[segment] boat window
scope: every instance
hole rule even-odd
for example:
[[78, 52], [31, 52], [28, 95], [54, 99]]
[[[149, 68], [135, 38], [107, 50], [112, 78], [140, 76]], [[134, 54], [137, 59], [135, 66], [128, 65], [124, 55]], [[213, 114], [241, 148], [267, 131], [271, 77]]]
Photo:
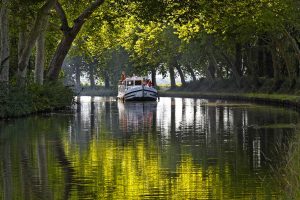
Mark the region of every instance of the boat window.
[[136, 82], [135, 80], [135, 85], [142, 85], [142, 81], [141, 80], [137, 80]]
[[127, 86], [132, 86], [133, 85], [133, 81], [127, 81]]

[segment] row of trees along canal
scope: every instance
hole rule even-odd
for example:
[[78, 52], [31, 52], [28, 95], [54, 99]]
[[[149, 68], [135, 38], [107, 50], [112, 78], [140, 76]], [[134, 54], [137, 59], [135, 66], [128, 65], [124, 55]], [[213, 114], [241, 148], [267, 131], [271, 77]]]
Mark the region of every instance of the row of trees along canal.
[[[242, 0], [238, 1], [222, 0], [187, 0], [183, 1], [171, 0], [135, 0], [131, 1], [123, 0], [84, 0], [80, 1], [66, 0], [1, 0], [1, 82], [25, 85], [33, 83], [42, 84], [46, 82], [56, 82], [73, 70], [78, 72], [79, 68], [89, 76], [93, 87], [96, 78], [107, 86], [117, 83], [121, 70], [125, 69], [128, 73], [145, 74], [152, 73], [153, 83], [157, 73], [164, 75], [169, 73], [171, 86], [175, 88], [175, 76], [179, 75], [182, 85], [186, 85], [187, 75], [194, 81], [205, 78], [209, 85], [216, 82], [229, 80], [241, 89], [246, 83], [255, 89], [268, 85], [270, 90], [277, 91], [282, 87], [295, 90], [300, 83], [299, 79], [300, 47], [300, 2], [296, 0]], [[62, 67], [65, 60], [66, 73], [62, 73]], [[77, 72], [77, 79], [81, 76]]]

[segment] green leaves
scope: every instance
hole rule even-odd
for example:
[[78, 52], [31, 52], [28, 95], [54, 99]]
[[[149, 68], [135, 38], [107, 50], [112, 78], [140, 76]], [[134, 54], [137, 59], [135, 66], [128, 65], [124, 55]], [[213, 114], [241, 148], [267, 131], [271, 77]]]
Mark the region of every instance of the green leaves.
[[[73, 93], [71, 89], [64, 86], [60, 83], [56, 83], [54, 84], [47, 84], [43, 86], [32, 84], [25, 88], [22, 88], [11, 85], [9, 86], [5, 85], [0, 85], [0, 118], [16, 117], [38, 112], [47, 111], [60, 108], [70, 107], [73, 102]], [[5, 92], [9, 89], [9, 93]]]

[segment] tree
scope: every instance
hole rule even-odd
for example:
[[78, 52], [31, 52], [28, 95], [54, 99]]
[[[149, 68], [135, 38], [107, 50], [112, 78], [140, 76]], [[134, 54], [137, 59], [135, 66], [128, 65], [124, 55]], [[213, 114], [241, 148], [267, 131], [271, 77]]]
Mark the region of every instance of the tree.
[[9, 0], [2, 0], [2, 4], [0, 12], [0, 28], [1, 26], [0, 34], [1, 38], [0, 39], [0, 48], [1, 52], [0, 57], [0, 82], [3, 82], [8, 83], [9, 79], [9, 61], [10, 57], [9, 38], [9, 30], [8, 11], [8, 6]]
[[[25, 76], [24, 70], [25, 72], [33, 49], [36, 42], [41, 33], [47, 24], [49, 12], [54, 5], [56, 1], [57, 0], [47, 0], [43, 6], [39, 9], [37, 15], [36, 15], [34, 23], [27, 37], [24, 41], [24, 45], [20, 48], [19, 52], [18, 71], [19, 69], [18, 79], [21, 84], [24, 84], [25, 79], [24, 74]], [[19, 32], [22, 33], [23, 31]]]
[[63, 32], [63, 37], [60, 42], [54, 54], [49, 66], [49, 70], [47, 76], [48, 80], [53, 81], [57, 80], [64, 60], [68, 53], [71, 47], [74, 40], [78, 34], [86, 20], [91, 16], [96, 9], [104, 3], [104, 0], [94, 0], [74, 21], [74, 23], [72, 27], [69, 26], [69, 22], [68, 21], [67, 16], [62, 6], [59, 2], [56, 2], [55, 7], [56, 11], [58, 14], [61, 20], [62, 26], [61, 24], [61, 29]]
[[[47, 24], [44, 29], [45, 30], [42, 30], [36, 42], [36, 52], [35, 65], [34, 82], [41, 85], [43, 84], [44, 76], [45, 55], [45, 33], [47, 26]], [[47, 18], [45, 21], [46, 25], [48, 22]]]

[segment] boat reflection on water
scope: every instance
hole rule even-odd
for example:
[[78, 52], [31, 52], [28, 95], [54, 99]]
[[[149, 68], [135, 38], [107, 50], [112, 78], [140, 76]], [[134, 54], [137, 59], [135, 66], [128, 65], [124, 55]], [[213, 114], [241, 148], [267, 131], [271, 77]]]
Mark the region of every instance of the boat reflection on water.
[[128, 102], [122, 103], [124, 102], [118, 102], [119, 119], [120, 127], [121, 131], [127, 133], [131, 132], [136, 133], [140, 131], [146, 132], [154, 126], [156, 122], [157, 102]]

